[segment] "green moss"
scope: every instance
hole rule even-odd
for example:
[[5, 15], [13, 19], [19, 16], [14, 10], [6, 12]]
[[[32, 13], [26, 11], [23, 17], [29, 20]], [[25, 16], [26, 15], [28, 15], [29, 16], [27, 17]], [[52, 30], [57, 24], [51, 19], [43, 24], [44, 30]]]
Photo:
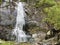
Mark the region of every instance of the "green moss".
[[13, 41], [4, 41], [0, 39], [0, 45], [32, 45], [28, 42], [22, 43], [19, 43], [19, 44]]
[[2, 0], [0, 0], [0, 5], [2, 2]]
[[54, 28], [58, 30], [59, 28], [60, 30], [60, 3], [56, 3], [55, 6], [50, 7], [48, 8], [44, 8], [44, 12], [46, 13], [46, 18], [44, 20], [47, 22], [49, 22], [49, 24], [53, 25]]
[[14, 42], [6, 41], [0, 40], [0, 45], [14, 45]]
[[45, 7], [49, 6], [47, 7], [53, 6], [56, 2], [53, 0], [39, 0], [38, 2], [37, 0], [35, 7], [47, 6]]

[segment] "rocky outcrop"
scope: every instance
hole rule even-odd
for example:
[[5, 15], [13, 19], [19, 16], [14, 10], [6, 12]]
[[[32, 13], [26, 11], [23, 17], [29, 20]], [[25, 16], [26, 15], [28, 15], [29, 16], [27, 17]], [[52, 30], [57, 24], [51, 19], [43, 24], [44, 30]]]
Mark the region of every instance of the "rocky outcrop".
[[[25, 3], [25, 10], [27, 17], [28, 22], [27, 20], [28, 25], [31, 25], [28, 27], [32, 27], [30, 26], [37, 28], [35, 27], [39, 27], [40, 29], [38, 30], [42, 29], [46, 30], [44, 29], [48, 30], [48, 28], [45, 22], [43, 22], [41, 21], [45, 18], [45, 14], [43, 12], [41, 7], [37, 8], [33, 5], [34, 3], [35, 2], [31, 2], [29, 3]], [[31, 26], [33, 25], [34, 25], [36, 26]], [[33, 3], [33, 4], [32, 5], [32, 3]], [[31, 31], [31, 28], [30, 29]], [[33, 29], [34, 28], [32, 28], [32, 29]]]
[[4, 26], [9, 25], [10, 25], [15, 23], [16, 14], [17, 14], [15, 9], [14, 12], [11, 13], [9, 9], [5, 9], [1, 8], [0, 11], [0, 25], [6, 25]]
[[[42, 10], [42, 8], [38, 7], [40, 8], [36, 8], [34, 5], [35, 2], [31, 1], [33, 2], [27, 3], [25, 3], [25, 10], [26, 14], [25, 21], [26, 19], [26, 24], [24, 28], [25, 28], [24, 31], [26, 31], [27, 34], [31, 33], [29, 34], [33, 35], [34, 41], [33, 40], [33, 45], [53, 45], [52, 43], [54, 42], [56, 38], [54, 37], [50, 38], [52, 39], [48, 38], [46, 41], [45, 38], [47, 31], [49, 35], [50, 37], [50, 32], [48, 32], [48, 30], [49, 30], [47, 25], [45, 25], [47, 24], [41, 21], [45, 18], [45, 15]], [[0, 9], [0, 38], [6, 40], [12, 40], [10, 38], [12, 29], [14, 28], [16, 21], [16, 13], [17, 15], [16, 10], [13, 10], [11, 13], [9, 9], [3, 8], [5, 9]], [[56, 43], [55, 41], [54, 45], [55, 43]], [[42, 32], [41, 33], [41, 31], [42, 31]], [[59, 33], [59, 35], [60, 35], [60, 34]], [[58, 42], [58, 41], [57, 40], [57, 42]], [[34, 0], [34, 1], [35, 1], [35, 0]]]
[[[53, 32], [50, 33], [50, 32], [48, 32], [50, 27], [48, 28], [48, 27], [45, 22], [42, 22], [43, 19], [46, 17], [45, 14], [43, 13], [42, 8], [39, 7], [39, 8], [34, 7], [34, 2], [33, 2], [33, 5], [32, 2], [26, 4], [25, 8], [26, 10], [25, 10], [28, 18], [28, 22], [29, 22], [29, 29], [28, 29], [31, 34], [35, 34], [36, 38], [34, 37], [35, 40], [37, 40], [34, 42], [34, 41], [32, 41], [33, 43], [32, 45], [56, 45], [60, 43], [60, 41], [57, 40], [58, 36], [56, 36], [56, 34], [54, 34], [55, 35], [55, 37], [54, 37], [50, 34], [53, 33]], [[38, 32], [40, 33], [39, 31], [43, 31], [44, 33], [42, 35], [45, 33], [45, 34], [47, 34], [47, 32], [48, 32], [48, 37], [50, 37], [50, 38], [47, 39], [47, 40], [43, 39], [40, 41], [41, 38], [43, 38], [43, 36], [40, 35], [39, 36], [36, 36], [37, 34], [36, 33], [38, 33]], [[32, 21], [32, 22], [29, 22], [29, 21]], [[41, 36], [41, 38], [38, 37]], [[37, 22], [36, 24], [35, 22]], [[34, 22], [34, 21], [36, 21]], [[38, 23], [38, 24], [37, 23]], [[45, 32], [46, 32], [46, 33]], [[55, 32], [54, 33], [55, 33]], [[60, 34], [59, 34], [60, 35]], [[46, 36], [46, 35], [45, 35]], [[52, 37], [51, 37], [52, 36]], [[60, 39], [60, 38], [59, 38]], [[37, 42], [38, 41], [38, 42]]]
[[15, 9], [12, 13], [11, 13], [9, 9], [5, 8], [0, 8], [0, 38], [4, 40], [11, 40], [11, 32], [15, 25], [16, 21], [16, 13], [17, 15], [16, 11]]

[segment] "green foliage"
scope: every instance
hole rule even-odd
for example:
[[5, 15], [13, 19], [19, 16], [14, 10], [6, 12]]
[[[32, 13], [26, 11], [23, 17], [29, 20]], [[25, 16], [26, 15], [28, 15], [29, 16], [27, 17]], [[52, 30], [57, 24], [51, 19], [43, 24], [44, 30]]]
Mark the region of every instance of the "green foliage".
[[47, 18], [43, 19], [51, 24], [53, 24], [54, 28], [58, 30], [59, 28], [60, 30], [60, 4], [59, 3], [57, 4], [56, 2], [55, 6], [49, 7], [50, 8], [45, 8], [44, 11], [46, 13], [46, 17]]
[[54, 5], [55, 3], [55, 1], [53, 0], [37, 0], [36, 3], [36, 7], [46, 6], [50, 6], [49, 7]]
[[30, 42], [20, 43], [19, 43], [12, 41], [5, 41], [0, 39], [0, 45], [31, 45]]
[[28, 0], [21, 0], [22, 2], [26, 2]]
[[0, 39], [0, 45], [14, 45], [15, 42], [9, 41], [4, 41]]
[[0, 5], [2, 2], [2, 0], [0, 0]]
[[0, 0], [1, 3], [2, 0]]

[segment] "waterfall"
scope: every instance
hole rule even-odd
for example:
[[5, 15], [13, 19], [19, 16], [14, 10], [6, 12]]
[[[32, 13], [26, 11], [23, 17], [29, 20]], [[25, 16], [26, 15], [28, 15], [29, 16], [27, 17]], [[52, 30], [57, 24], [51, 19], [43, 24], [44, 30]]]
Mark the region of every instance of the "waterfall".
[[17, 9], [17, 13], [16, 24], [15, 28], [13, 29], [13, 33], [16, 37], [16, 41], [19, 42], [26, 42], [27, 40], [27, 36], [23, 30], [23, 26], [25, 25], [25, 18], [24, 20], [25, 14], [23, 6], [23, 4], [24, 3], [20, 2], [17, 4], [17, 8], [15, 9]]

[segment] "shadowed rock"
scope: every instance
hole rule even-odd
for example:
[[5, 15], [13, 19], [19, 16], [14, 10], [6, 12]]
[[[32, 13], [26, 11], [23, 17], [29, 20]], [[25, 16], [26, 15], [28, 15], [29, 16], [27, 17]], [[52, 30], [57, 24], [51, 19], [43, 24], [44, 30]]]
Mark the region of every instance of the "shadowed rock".
[[14, 10], [11, 14], [9, 9], [0, 9], [0, 25], [9, 25], [15, 23], [16, 14], [16, 10]]

